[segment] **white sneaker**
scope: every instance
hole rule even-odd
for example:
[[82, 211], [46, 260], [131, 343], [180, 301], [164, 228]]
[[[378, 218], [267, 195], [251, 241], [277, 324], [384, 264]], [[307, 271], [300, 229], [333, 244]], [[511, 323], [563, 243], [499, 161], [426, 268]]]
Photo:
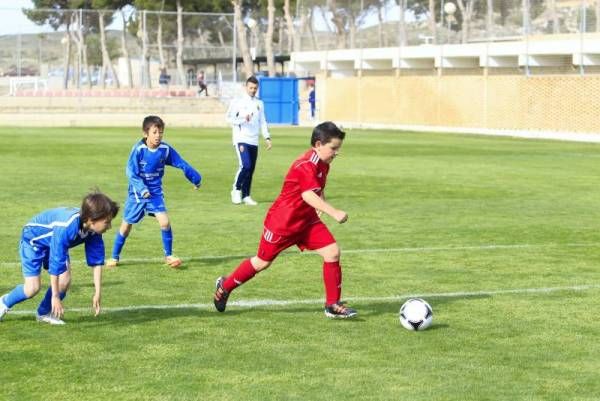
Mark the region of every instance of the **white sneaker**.
[[231, 200], [233, 204], [241, 204], [242, 202], [242, 194], [240, 190], [237, 190], [235, 189], [231, 191]]
[[51, 315], [52, 314], [40, 315], [38, 313], [37, 318], [37, 322], [47, 323], [51, 325], [64, 325], [65, 323], [64, 321]]
[[242, 201], [244, 204], [252, 206], [256, 206], [258, 203], [249, 196], [247, 196], [243, 198]]
[[6, 313], [11, 310], [4, 304], [4, 299], [6, 295], [0, 297], [0, 320], [1, 322], [3, 318]]

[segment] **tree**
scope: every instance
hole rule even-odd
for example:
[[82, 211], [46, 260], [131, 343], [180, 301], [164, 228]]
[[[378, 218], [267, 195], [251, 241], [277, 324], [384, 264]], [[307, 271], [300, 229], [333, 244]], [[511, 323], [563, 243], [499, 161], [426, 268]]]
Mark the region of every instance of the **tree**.
[[98, 20], [100, 39], [100, 44], [102, 56], [102, 65], [99, 76], [99, 80], [101, 81], [102, 87], [106, 87], [106, 81], [107, 73], [109, 70], [113, 78], [113, 82], [117, 88], [120, 86], [118, 75], [115, 70], [108, 50], [105, 30], [105, 26], [113, 22], [113, 15], [115, 11], [131, 3], [130, 1], [118, 0], [92, 0], [92, 7], [98, 10]]
[[66, 33], [63, 39], [65, 47], [65, 53], [63, 67], [64, 72], [63, 79], [63, 88], [68, 88], [69, 70], [70, 66], [71, 40], [70, 30], [71, 18], [71, 13], [69, 10], [72, 2], [68, 0], [32, 0], [34, 8], [29, 10], [23, 10], [28, 19], [38, 25], [50, 25], [56, 32], [60, 27], [65, 26]]
[[268, 23], [267, 32], [265, 36], [265, 46], [269, 77], [275, 76], [275, 67], [273, 51], [273, 46], [272, 48], [273, 40], [273, 36], [275, 13], [275, 9], [274, 0], [268, 0], [268, 4], [267, 8], [268, 14]]
[[234, 10], [234, 12], [237, 28], [238, 45], [242, 56], [243, 62], [244, 72], [247, 78], [253, 75], [253, 63], [250, 54], [246, 37], [245, 28], [242, 17], [242, 0], [231, 0]]
[[121, 44], [122, 54], [125, 59], [127, 70], [127, 83], [130, 88], [134, 87], [133, 86], [133, 73], [132, 69], [131, 60], [127, 46], [126, 40], [128, 19], [125, 17], [124, 7], [121, 7], [119, 11], [121, 16], [123, 25], [123, 29], [121, 33]]
[[457, 4], [462, 16], [462, 24], [461, 28], [462, 36], [462, 43], [466, 43], [469, 37], [470, 31], [470, 24], [473, 16], [474, 6], [474, 0], [466, 0], [466, 5], [463, 0], [457, 0]]
[[295, 30], [293, 21], [291, 16], [290, 9], [290, 0], [285, 0], [283, 7], [284, 15], [286, 23], [288, 36], [288, 41], [287, 52], [291, 53], [293, 48], [294, 51], [300, 51], [300, 41], [296, 30]]

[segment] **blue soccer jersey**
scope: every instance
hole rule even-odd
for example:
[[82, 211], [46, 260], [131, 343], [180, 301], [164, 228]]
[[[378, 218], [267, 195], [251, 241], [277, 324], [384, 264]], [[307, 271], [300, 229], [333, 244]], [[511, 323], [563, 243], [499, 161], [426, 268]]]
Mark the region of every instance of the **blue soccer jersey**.
[[129, 194], [133, 196], [137, 199], [143, 197], [147, 192], [151, 195], [162, 195], [162, 178], [164, 174], [165, 165], [169, 165], [183, 170], [185, 176], [193, 185], [199, 185], [201, 181], [201, 175], [177, 153], [175, 149], [163, 141], [157, 149], [150, 149], [142, 139], [133, 146], [126, 168], [126, 174], [129, 180]]
[[83, 231], [79, 208], [58, 208], [47, 210], [35, 216], [24, 226], [22, 234], [22, 248], [27, 246], [27, 250], [21, 249], [22, 255], [27, 255], [28, 260], [22, 260], [24, 267], [38, 269], [38, 275], [42, 265], [47, 266], [50, 274], [55, 275], [60, 274], [66, 270], [69, 260], [68, 249], [84, 243], [87, 265], [92, 266], [103, 265], [105, 252], [102, 236], [92, 231]]

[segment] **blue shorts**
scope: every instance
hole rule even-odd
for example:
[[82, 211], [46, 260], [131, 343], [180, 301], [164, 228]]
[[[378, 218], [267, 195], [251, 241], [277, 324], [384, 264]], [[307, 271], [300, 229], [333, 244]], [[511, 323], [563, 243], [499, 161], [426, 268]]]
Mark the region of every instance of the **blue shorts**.
[[151, 216], [153, 216], [157, 213], [165, 212], [167, 211], [163, 195], [153, 195], [149, 198], [137, 198], [130, 194], [125, 204], [123, 216], [124, 221], [129, 224], [134, 224], [141, 221], [146, 213]]
[[[25, 277], [33, 277], [40, 276], [42, 268], [48, 271], [49, 263], [49, 249], [36, 247], [27, 242], [22, 240], [20, 243], [19, 250], [22, 267], [22, 272]], [[68, 259], [66, 264], [60, 268], [56, 275], [60, 275], [68, 270]]]

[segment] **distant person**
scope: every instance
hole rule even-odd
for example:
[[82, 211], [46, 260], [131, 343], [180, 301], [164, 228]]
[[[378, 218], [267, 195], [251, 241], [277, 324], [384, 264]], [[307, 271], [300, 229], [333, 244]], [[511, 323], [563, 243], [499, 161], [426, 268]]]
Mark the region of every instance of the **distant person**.
[[204, 71], [200, 70], [197, 75], [198, 95], [199, 97], [204, 91], [206, 96], [208, 96], [207, 86], [205, 82], [205, 78]]
[[42, 269], [46, 269], [50, 276], [50, 285], [37, 310], [37, 321], [54, 325], [65, 325], [62, 319], [64, 312], [63, 301], [71, 284], [71, 267], [69, 249], [84, 243], [87, 264], [93, 269], [94, 294], [92, 300], [92, 307], [96, 316], [100, 313], [101, 305], [102, 268], [105, 262], [104, 257], [105, 251], [102, 234], [111, 228], [111, 222], [117, 214], [119, 209], [118, 205], [105, 195], [99, 192], [93, 192], [84, 197], [80, 208], [71, 208], [65, 207], [49, 209], [35, 216], [23, 227], [19, 248], [24, 284], [18, 286], [0, 298], [0, 321], [13, 306], [35, 296], [40, 291]]
[[[323, 259], [323, 278], [326, 292], [324, 312], [328, 318], [351, 318], [356, 316], [358, 312], [341, 302], [342, 275], [339, 246], [330, 231], [320, 218], [320, 213], [325, 213], [341, 224], [347, 222], [348, 214], [325, 201], [324, 190], [330, 165], [340, 151], [345, 135], [333, 122], [324, 122], [314, 128], [311, 137], [311, 148], [294, 161], [285, 176], [281, 192], [269, 209], [264, 220], [264, 227], [256, 256], [242, 261], [235, 270], [226, 277], [217, 278], [214, 299], [215, 308], [220, 312], [225, 311], [228, 298], [233, 290], [251, 279], [262, 270], [267, 269], [282, 251], [295, 245], [302, 250], [308, 249], [317, 252]], [[281, 282], [280, 287], [291, 284]]]
[[179, 267], [182, 263], [181, 259], [172, 254], [173, 235], [164, 199], [162, 188], [162, 179], [166, 166], [172, 166], [183, 170], [186, 178], [193, 184], [195, 189], [199, 189], [202, 176], [176, 152], [174, 148], [162, 140], [165, 125], [162, 119], [156, 116], [147, 116], [142, 122], [143, 136], [132, 148], [126, 167], [126, 174], [129, 180], [128, 195], [124, 208], [123, 220], [116, 234], [112, 254], [112, 259], [108, 260], [107, 267], [115, 267], [119, 264], [120, 254], [133, 225], [141, 221], [146, 214], [155, 217], [159, 224], [160, 228], [166, 264], [173, 268]]
[[159, 81], [159, 85], [162, 87], [167, 88], [170, 82], [170, 75], [168, 75], [166, 67], [162, 67], [160, 70]]
[[315, 88], [314, 84], [312, 84], [310, 89], [308, 99], [310, 106], [311, 119], [315, 119], [316, 101], [316, 95]]
[[232, 124], [232, 136], [234, 148], [239, 162], [239, 168], [234, 178], [231, 200], [233, 204], [257, 205], [256, 201], [250, 197], [252, 179], [256, 164], [259, 140], [259, 130], [266, 141], [266, 149], [270, 150], [272, 146], [272, 141], [269, 133], [264, 111], [264, 103], [256, 97], [258, 86], [258, 80], [252, 75], [245, 83], [246, 94], [232, 101], [227, 112], [227, 121]]

